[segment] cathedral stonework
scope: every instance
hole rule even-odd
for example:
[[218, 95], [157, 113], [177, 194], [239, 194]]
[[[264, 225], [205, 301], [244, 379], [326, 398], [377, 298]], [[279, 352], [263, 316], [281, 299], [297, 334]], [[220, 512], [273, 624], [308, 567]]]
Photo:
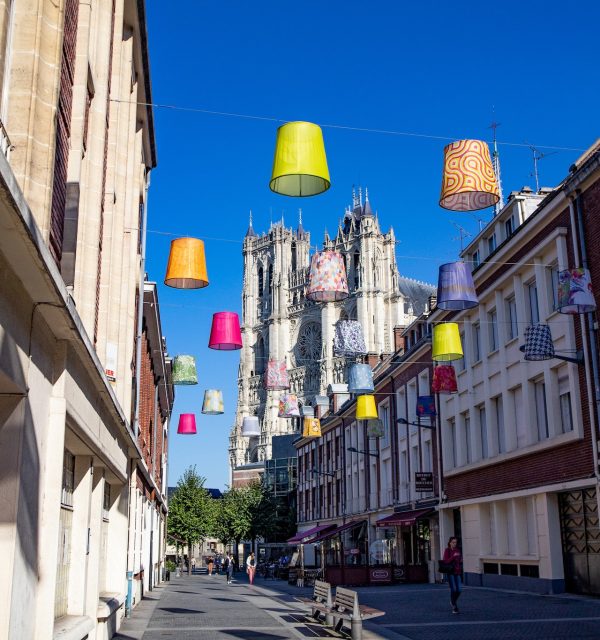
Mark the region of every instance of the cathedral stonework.
[[[297, 230], [284, 227], [283, 221], [271, 224], [268, 232], [257, 236], [251, 221], [243, 243], [242, 334], [243, 338], [238, 377], [238, 400], [235, 422], [230, 435], [230, 470], [251, 463], [258, 463], [271, 458], [271, 436], [292, 433], [298, 428], [298, 421], [278, 417], [278, 405], [281, 392], [263, 389], [263, 375], [269, 359], [285, 360], [288, 368], [291, 392], [297, 394], [301, 406], [314, 404], [315, 396], [326, 395], [328, 386], [347, 382], [347, 358], [334, 356], [333, 347], [335, 324], [339, 319], [356, 319], [362, 325], [368, 354], [379, 355], [394, 352], [394, 327], [405, 327], [425, 309], [428, 297], [435, 292], [430, 285], [400, 276], [395, 257], [396, 240], [393, 229], [383, 234], [367, 197], [364, 202], [360, 191], [357, 197], [353, 192], [353, 206], [347, 209], [333, 240], [326, 232], [322, 248], [338, 250], [344, 256], [350, 296], [340, 302], [318, 303], [306, 299], [305, 294], [308, 285], [310, 258], [310, 234], [303, 229], [301, 218]], [[241, 435], [243, 417], [258, 415], [261, 428], [261, 437], [246, 438]]]

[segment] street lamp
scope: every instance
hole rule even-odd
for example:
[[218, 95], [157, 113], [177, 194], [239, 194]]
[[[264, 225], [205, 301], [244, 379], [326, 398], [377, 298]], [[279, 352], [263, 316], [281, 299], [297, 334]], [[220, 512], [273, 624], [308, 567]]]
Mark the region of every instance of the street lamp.
[[407, 425], [411, 425], [430, 429], [434, 429], [437, 427], [434, 425], [430, 425], [412, 422], [410, 422], [403, 418], [397, 418], [397, 423]]
[[320, 471], [315, 468], [311, 468], [309, 472], [315, 475], [320, 475], [332, 477], [335, 477], [335, 472]]
[[353, 447], [348, 447], [347, 450], [353, 453], [358, 453], [366, 455], [369, 455], [378, 458], [381, 456], [378, 452], [374, 452], [362, 450], [358, 450], [357, 448]]

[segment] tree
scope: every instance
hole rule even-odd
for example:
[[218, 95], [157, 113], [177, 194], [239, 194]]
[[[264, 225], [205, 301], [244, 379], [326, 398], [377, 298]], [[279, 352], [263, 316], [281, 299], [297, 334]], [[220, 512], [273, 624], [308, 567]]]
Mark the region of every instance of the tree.
[[195, 466], [191, 466], [182, 475], [173, 494], [169, 503], [168, 530], [171, 535], [186, 541], [188, 548], [188, 573], [191, 573], [191, 567], [192, 545], [202, 540], [209, 535], [213, 533], [215, 521], [215, 505], [209, 493], [204, 487], [205, 479], [197, 474]]

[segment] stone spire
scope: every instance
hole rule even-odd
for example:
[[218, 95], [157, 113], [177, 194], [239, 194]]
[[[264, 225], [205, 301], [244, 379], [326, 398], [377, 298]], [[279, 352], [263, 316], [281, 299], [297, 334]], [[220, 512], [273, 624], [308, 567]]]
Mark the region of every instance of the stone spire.
[[249, 226], [246, 233], [246, 237], [257, 237], [257, 235], [253, 228], [253, 219], [252, 212], [250, 209], [249, 218]]
[[298, 238], [303, 238], [305, 237], [305, 233], [302, 222], [302, 210], [303, 209], [299, 208], [299, 220], [297, 230], [297, 234]]
[[368, 188], [365, 188], [365, 203], [362, 211], [362, 215], [365, 216], [373, 216], [373, 212], [369, 201], [368, 192]]

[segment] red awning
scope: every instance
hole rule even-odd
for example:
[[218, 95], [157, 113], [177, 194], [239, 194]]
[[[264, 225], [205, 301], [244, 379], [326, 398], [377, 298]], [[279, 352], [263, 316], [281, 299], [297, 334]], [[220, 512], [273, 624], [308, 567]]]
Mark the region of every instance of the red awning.
[[418, 520], [434, 512], [431, 508], [394, 513], [377, 521], [375, 526], [382, 527], [405, 526], [411, 526]]
[[294, 536], [287, 540], [287, 544], [298, 544], [308, 540], [305, 540], [314, 536], [326, 530], [335, 528], [335, 524], [331, 523], [314, 527], [305, 531], [299, 532]]
[[364, 524], [365, 520], [356, 520], [344, 524], [332, 530], [324, 532], [314, 539], [309, 542], [315, 543], [329, 538], [351, 528]]

